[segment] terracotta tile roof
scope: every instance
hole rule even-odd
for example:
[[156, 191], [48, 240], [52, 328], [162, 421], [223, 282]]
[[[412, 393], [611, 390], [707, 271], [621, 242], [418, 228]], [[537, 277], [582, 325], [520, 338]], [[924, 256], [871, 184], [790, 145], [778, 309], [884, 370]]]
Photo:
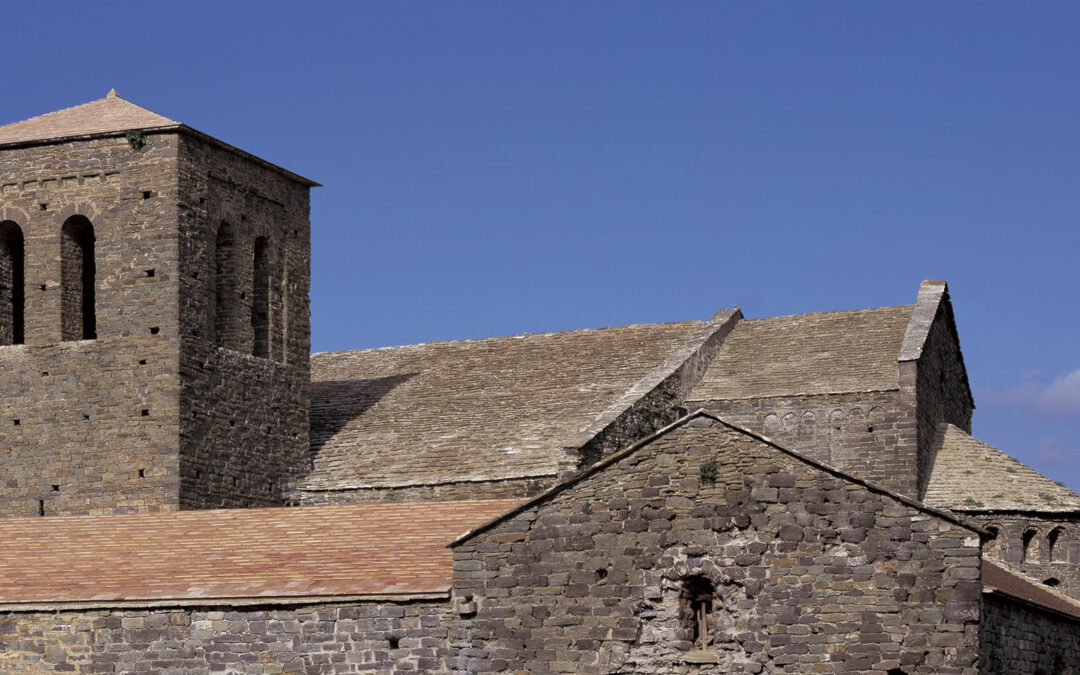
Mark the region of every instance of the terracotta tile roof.
[[243, 509], [119, 515], [0, 519], [0, 606], [18, 603], [45, 604], [243, 598], [274, 598], [441, 593], [450, 589], [452, 555], [446, 544], [457, 535], [520, 503], [516, 499], [263, 509]]
[[956, 426], [941, 423], [938, 427], [934, 443], [935, 460], [924, 500], [927, 504], [959, 511], [1014, 510], [1050, 512], [1080, 512], [1080, 495], [1042, 475], [994, 447], [975, 439]]
[[724, 341], [702, 379], [687, 400], [699, 402], [789, 395], [852, 392], [894, 389], [898, 387], [898, 357], [913, 305], [859, 310], [816, 313], [741, 321]]
[[993, 592], [998, 592], [1080, 619], [1080, 602], [1060, 592], [1053, 590], [1022, 574], [1004, 567], [993, 561], [983, 557], [982, 566], [982, 580], [984, 589]]
[[556, 475], [572, 453], [644, 392], [637, 386], [668, 365], [712, 330], [713, 322], [693, 321], [669, 324], [648, 324], [452, 342], [431, 343], [358, 351], [320, 353], [312, 356], [311, 437], [316, 470], [301, 484], [301, 489], [333, 489], [419, 485]]
[[65, 138], [122, 132], [134, 129], [147, 129], [176, 126], [180, 123], [150, 111], [119, 97], [112, 91], [106, 97], [88, 103], [9, 124], [0, 127], [0, 145]]

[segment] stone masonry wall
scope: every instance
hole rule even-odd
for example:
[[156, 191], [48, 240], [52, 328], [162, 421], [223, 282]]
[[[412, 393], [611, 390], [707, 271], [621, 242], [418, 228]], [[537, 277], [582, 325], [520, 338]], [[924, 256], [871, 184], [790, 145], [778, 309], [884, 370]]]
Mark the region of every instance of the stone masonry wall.
[[1015, 569], [1036, 580], [1043, 581], [1074, 598], [1080, 600], [1080, 514], [1037, 514], [1007, 513], [993, 514], [971, 513], [970, 517], [984, 525], [987, 529], [998, 534], [984, 545], [985, 554], [1007, 563], [1008, 567]]
[[[5, 447], [4, 475], [0, 482], [0, 516], [176, 509], [178, 489], [178, 321], [176, 261], [177, 136], [149, 135], [147, 145], [135, 151], [122, 137], [0, 150], [0, 220], [17, 224], [24, 237], [25, 345], [0, 346], [0, 368], [4, 373], [0, 403], [0, 442]], [[94, 228], [96, 340], [61, 341], [61, 227], [73, 215], [85, 217]]]
[[982, 621], [980, 627], [980, 672], [989, 675], [1075, 675], [1080, 672], [1080, 621], [994, 593], [984, 596]]
[[397, 603], [364, 603], [286, 607], [139, 609], [13, 613], [0, 613], [0, 670], [4, 673], [156, 673], [164, 675], [207, 675], [211, 673], [243, 673], [247, 675], [347, 673], [416, 673], [440, 671], [450, 633], [443, 620], [448, 611], [448, 603], [436, 601], [405, 601]]
[[[180, 306], [183, 346], [180, 369], [184, 385], [181, 401], [181, 505], [186, 508], [284, 505], [288, 490], [310, 466], [308, 431], [310, 327], [308, 299], [310, 256], [309, 188], [267, 167], [196, 138], [183, 137], [180, 156], [180, 246], [181, 255]], [[262, 237], [268, 244], [268, 288], [255, 288], [255, 244]], [[218, 274], [217, 233], [224, 222], [231, 230], [231, 248], [223, 274]], [[264, 318], [269, 322], [266, 357], [256, 356], [255, 325]], [[216, 317], [218, 292], [228, 300], [222, 305], [232, 310], [227, 317]], [[257, 299], [268, 303], [260, 311], [252, 307]]]
[[709, 402], [706, 407], [725, 420], [764, 435], [780, 444], [863, 479], [872, 481], [906, 495], [912, 495], [915, 490], [917, 445], [915, 410], [902, 400], [898, 390], [859, 393], [749, 399]]
[[[975, 531], [794, 458], [772, 446], [701, 416], [535, 505], [455, 546], [455, 602], [476, 602], [476, 616], [463, 619], [462, 631], [472, 637], [474, 648], [460, 655], [468, 671], [580, 672], [721, 673], [784, 671], [842, 673], [975, 673], [981, 588], [979, 539]], [[689, 591], [712, 587], [707, 646], [694, 645], [694, 604]]]

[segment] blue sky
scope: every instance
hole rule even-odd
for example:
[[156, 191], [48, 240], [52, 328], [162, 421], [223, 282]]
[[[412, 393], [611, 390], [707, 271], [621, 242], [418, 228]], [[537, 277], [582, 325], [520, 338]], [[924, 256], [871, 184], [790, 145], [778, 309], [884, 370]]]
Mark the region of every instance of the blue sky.
[[123, 97], [324, 183], [313, 195], [313, 347], [316, 351], [621, 324], [706, 318], [720, 307], [738, 305], [751, 317], [913, 302], [920, 279], [948, 280], [976, 403], [975, 434], [1080, 491], [1080, 368], [1077, 255], [1080, 244], [1080, 7], [1067, 3], [933, 2], [816, 3], [570, 2], [126, 3], [106, 2], [6, 6], [0, 124], [99, 98], [114, 86]]

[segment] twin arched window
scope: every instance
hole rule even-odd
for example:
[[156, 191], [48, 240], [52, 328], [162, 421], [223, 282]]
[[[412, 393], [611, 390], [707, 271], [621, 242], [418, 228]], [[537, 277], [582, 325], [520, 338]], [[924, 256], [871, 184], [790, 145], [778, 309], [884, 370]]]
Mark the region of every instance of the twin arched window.
[[228, 222], [221, 222], [217, 233], [215, 244], [215, 343], [220, 347], [236, 349], [243, 343], [241, 316], [250, 307], [250, 322], [253, 339], [252, 355], [269, 359], [271, 347], [271, 308], [274, 282], [270, 262], [270, 243], [267, 237], [256, 237], [252, 248], [250, 290], [242, 289], [243, 285], [238, 278], [237, 240], [232, 227]]
[[[92, 224], [85, 216], [76, 215], [66, 220], [61, 229], [61, 339], [65, 341], [91, 339], [96, 339], [94, 232]], [[0, 225], [0, 345], [22, 344], [25, 340], [25, 245], [21, 228], [14, 221], [2, 221]]]

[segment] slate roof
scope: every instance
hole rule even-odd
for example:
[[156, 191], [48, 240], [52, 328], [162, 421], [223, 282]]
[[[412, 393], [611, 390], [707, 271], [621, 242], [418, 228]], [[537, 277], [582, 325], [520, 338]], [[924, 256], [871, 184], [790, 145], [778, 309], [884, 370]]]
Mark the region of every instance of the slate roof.
[[665, 324], [649, 324], [450, 342], [440, 342], [357, 351], [319, 353], [312, 356], [311, 437], [315, 469], [300, 487], [305, 490], [421, 485], [515, 478], [556, 476], [573, 453], [651, 387], [650, 379], [662, 378], [713, 331], [713, 320]]
[[905, 333], [914, 305], [847, 311], [814, 313], [741, 321], [725, 339], [698, 386], [690, 394], [688, 401], [701, 402], [789, 395], [857, 392], [898, 389], [898, 359]]
[[457, 535], [520, 503], [518, 499], [400, 504], [375, 504], [297, 508], [236, 509], [117, 515], [0, 519], [0, 605], [187, 601], [211, 599], [413, 595], [444, 593], [450, 588], [452, 555], [446, 544]]
[[975, 439], [958, 427], [947, 424], [939, 424], [934, 442], [935, 460], [924, 501], [940, 508], [967, 511], [1013, 510], [1049, 512], [1080, 512], [1080, 495], [1042, 475], [994, 447]]
[[177, 127], [179, 123], [127, 101], [111, 91], [107, 97], [84, 104], [9, 124], [0, 127], [0, 145], [123, 132], [134, 129], [147, 129]]
[[1060, 592], [1051, 589], [1020, 573], [1002, 566], [995, 562], [983, 557], [982, 566], [982, 581], [985, 590], [999, 593], [1016, 598], [1080, 619], [1080, 602]]

